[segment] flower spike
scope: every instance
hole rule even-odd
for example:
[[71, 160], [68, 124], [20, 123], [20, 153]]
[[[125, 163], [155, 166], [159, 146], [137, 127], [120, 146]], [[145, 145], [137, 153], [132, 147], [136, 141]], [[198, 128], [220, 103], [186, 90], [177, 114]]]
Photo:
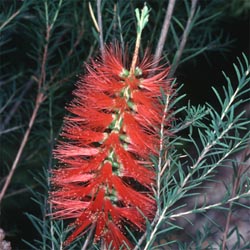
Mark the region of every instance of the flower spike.
[[94, 227], [94, 242], [102, 241], [106, 248], [123, 249], [124, 244], [132, 248], [132, 244], [126, 234], [126, 227], [129, 226], [131, 230], [145, 231], [146, 220], [154, 219], [156, 208], [156, 202], [153, 198], [153, 189], [155, 185], [155, 169], [149, 156], [159, 154], [160, 125], [164, 110], [160, 101], [162, 91], [171, 92], [170, 81], [168, 77], [169, 68], [162, 66], [155, 66], [151, 57], [147, 51], [142, 61], [138, 63], [138, 53], [142, 30], [148, 20], [148, 9], [146, 5], [140, 14], [137, 9], [138, 29], [134, 55], [129, 69], [124, 64], [127, 60], [118, 44], [107, 46], [98, 60], [92, 60], [90, 64], [86, 65], [87, 73], [79, 78], [77, 88], [74, 92], [75, 97], [68, 109], [72, 115], [65, 118], [62, 135], [66, 140], [59, 142], [54, 154], [60, 163], [60, 168], [52, 170], [51, 182], [54, 189], [49, 198], [53, 208], [53, 217], [63, 219], [74, 219], [72, 224], [74, 231], [68, 238], [65, 244], [69, 244], [77, 238], [83, 236], [89, 229]]
[[72, 224], [76, 229], [67, 240], [66, 245], [84, 234], [91, 225], [95, 225], [95, 234], [94, 239], [97, 243], [101, 238], [107, 247], [111, 245], [113, 249], [119, 249], [125, 243], [128, 247], [132, 245], [126, 235], [125, 225], [141, 231], [145, 230], [145, 217], [149, 220], [153, 219], [156, 209], [156, 203], [152, 196], [155, 183], [155, 170], [150, 159], [150, 155], [156, 155], [159, 150], [159, 131], [161, 118], [163, 114], [163, 108], [160, 103], [161, 89], [169, 92], [170, 86], [167, 78], [169, 69], [162, 66], [153, 69], [154, 75], [150, 74], [152, 65], [151, 58], [148, 54], [136, 67], [140, 70], [140, 74], [129, 74], [122, 62], [123, 58], [120, 49], [112, 46], [105, 48], [104, 57], [94, 61], [86, 67], [88, 72], [79, 79], [75, 93], [75, 98], [68, 109], [73, 115], [66, 117], [62, 135], [66, 139], [59, 143], [54, 153], [61, 164], [60, 168], [53, 170], [51, 180], [54, 190], [51, 194], [50, 201], [54, 209], [53, 217], [64, 219], [76, 219]]
[[121, 50], [117, 44], [104, 49], [104, 58], [99, 58], [86, 65], [87, 73], [79, 78], [77, 88], [74, 92], [75, 98], [68, 108], [72, 115], [65, 118], [62, 136], [66, 139], [59, 143], [54, 153], [59, 162], [60, 167], [52, 171], [51, 181], [53, 188], [50, 197], [50, 201], [53, 207], [52, 215], [56, 218], [67, 219], [74, 219], [73, 225], [74, 230], [67, 240], [66, 245], [85, 234], [90, 226], [94, 226], [94, 242], [102, 240], [105, 247], [114, 250], [122, 249], [122, 245], [133, 246], [126, 235], [126, 226], [141, 231], [145, 230], [146, 219], [151, 220], [155, 217], [156, 203], [153, 198], [153, 188], [155, 184], [155, 170], [149, 155], [156, 155], [159, 151], [159, 134], [161, 118], [163, 114], [163, 109], [160, 100], [162, 90], [169, 92], [171, 88], [168, 77], [169, 68], [162, 66], [152, 69], [153, 63], [148, 52], [141, 62], [137, 64], [134, 71], [130, 72], [123, 63], [128, 60], [121, 54]]

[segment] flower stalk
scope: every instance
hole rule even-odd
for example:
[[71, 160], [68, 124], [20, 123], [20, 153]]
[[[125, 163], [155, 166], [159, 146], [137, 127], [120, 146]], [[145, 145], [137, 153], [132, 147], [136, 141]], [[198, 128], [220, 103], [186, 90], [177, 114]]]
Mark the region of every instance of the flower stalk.
[[141, 40], [141, 38], [142, 32], [148, 21], [149, 17], [149, 10], [147, 6], [145, 5], [141, 12], [141, 16], [138, 9], [135, 10], [137, 22], [137, 35], [136, 39], [135, 48], [131, 65], [130, 70], [130, 75], [133, 75], [135, 72], [135, 68], [138, 58], [139, 51]]

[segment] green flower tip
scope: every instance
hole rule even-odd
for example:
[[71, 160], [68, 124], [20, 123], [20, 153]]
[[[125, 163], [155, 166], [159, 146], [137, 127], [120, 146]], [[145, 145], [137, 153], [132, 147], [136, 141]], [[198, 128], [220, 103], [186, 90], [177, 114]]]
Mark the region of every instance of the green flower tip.
[[129, 71], [127, 69], [123, 68], [121, 73], [118, 75], [122, 78], [127, 78], [129, 75]]
[[142, 69], [138, 67], [136, 67], [135, 70], [135, 76], [141, 76], [142, 74]]

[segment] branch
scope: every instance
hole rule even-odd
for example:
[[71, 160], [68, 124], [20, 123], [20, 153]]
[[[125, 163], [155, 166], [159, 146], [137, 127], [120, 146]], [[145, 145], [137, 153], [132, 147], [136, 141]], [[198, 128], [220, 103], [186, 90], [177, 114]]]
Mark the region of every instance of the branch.
[[170, 22], [172, 17], [173, 11], [176, 1], [177, 0], [170, 0], [168, 4], [168, 6], [164, 21], [161, 32], [160, 36], [156, 49], [154, 57], [153, 62], [154, 67], [157, 67], [159, 60], [162, 55], [163, 50], [165, 42], [166, 42], [168, 32], [170, 24]]
[[29, 135], [32, 128], [37, 115], [37, 113], [41, 104], [43, 101], [44, 97], [43, 93], [39, 92], [37, 96], [35, 106], [31, 117], [29, 123], [28, 127], [25, 133], [20, 146], [17, 154], [11, 168], [9, 173], [6, 179], [3, 187], [0, 194], [0, 204], [10, 183], [19, 161], [23, 152], [23, 150], [28, 140]]
[[102, 21], [101, 6], [101, 0], [97, 0], [97, 17], [98, 21], [99, 33], [100, 51], [101, 50], [102, 57], [104, 57], [104, 47], [103, 32]]
[[10, 16], [0, 27], [0, 33], [2, 29], [10, 22], [21, 12], [21, 10], [22, 6], [21, 8]]
[[80, 249], [82, 250], [86, 250], [91, 239], [92, 239], [94, 228], [95, 230], [95, 224], [93, 224], [90, 229], [87, 237], [82, 248]]
[[[222, 242], [222, 246], [221, 249], [224, 250], [226, 249], [226, 243], [229, 230], [230, 224], [231, 219], [233, 211], [232, 210], [233, 205], [233, 201], [230, 201], [229, 204], [229, 211], [227, 215], [225, 228], [224, 230]], [[239, 187], [244, 168], [242, 163], [241, 163], [239, 167], [237, 165], [237, 170], [236, 170], [237, 175], [233, 181], [232, 191], [232, 195], [230, 196], [235, 197], [236, 195], [236, 194], [238, 187]], [[244, 156], [246, 156], [246, 152], [245, 150]], [[247, 159], [245, 159], [240, 162], [242, 162], [245, 160]]]
[[215, 208], [220, 207], [229, 203], [231, 203], [237, 200], [242, 198], [247, 197], [250, 195], [250, 189], [249, 191], [239, 195], [235, 196], [224, 202], [220, 202], [205, 206], [198, 208], [194, 210], [191, 210], [184, 212], [176, 214], [171, 215], [167, 218], [175, 218], [182, 217], [186, 215], [193, 214], [195, 211], [195, 213], [200, 212], [200, 213], [205, 211], [211, 209]]
[[192, 0], [191, 11], [190, 10], [190, 15], [187, 22], [185, 29], [183, 33], [182, 39], [179, 47], [176, 53], [172, 67], [170, 71], [169, 77], [172, 78], [177, 68], [183, 53], [188, 37], [191, 29], [190, 29], [193, 19], [195, 13], [198, 0]]
[[0, 131], [0, 136], [4, 134], [6, 134], [14, 131], [24, 127], [23, 125], [18, 125], [20, 126], [15, 126], [4, 130], [3, 131], [1, 127]]
[[157, 198], [160, 199], [161, 185], [161, 178], [164, 171], [168, 165], [168, 161], [167, 160], [162, 169], [162, 164], [163, 160], [162, 157], [164, 145], [164, 134], [165, 122], [167, 115], [168, 110], [169, 108], [170, 100], [170, 96], [168, 93], [166, 96], [166, 101], [162, 118], [160, 132], [160, 142], [159, 157], [158, 166], [157, 181], [156, 186], [157, 184], [157, 189], [156, 194], [157, 192]]
[[[161, 122], [160, 135], [160, 142], [159, 157], [157, 177], [156, 184], [156, 189], [157, 187], [156, 193], [157, 199], [160, 200], [161, 182], [161, 178], [164, 172], [164, 171], [168, 165], [168, 160], [164, 165], [162, 169], [162, 156], [164, 144], [164, 126], [170, 102], [170, 96], [168, 93], [166, 96], [166, 101], [162, 118]], [[149, 244], [151, 241], [153, 239], [158, 227], [156, 226], [159, 222], [159, 218], [161, 217], [163, 213], [162, 212], [160, 216], [160, 207], [158, 206], [155, 217], [151, 224], [151, 227], [155, 227], [153, 231], [150, 235], [150, 239], [147, 242], [147, 243], [146, 247], [149, 247]], [[142, 236], [133, 250], [138, 250], [140, 246], [143, 242], [145, 239], [147, 235], [147, 232], [145, 232]], [[144, 250], [145, 250], [148, 248], [144, 248]]]

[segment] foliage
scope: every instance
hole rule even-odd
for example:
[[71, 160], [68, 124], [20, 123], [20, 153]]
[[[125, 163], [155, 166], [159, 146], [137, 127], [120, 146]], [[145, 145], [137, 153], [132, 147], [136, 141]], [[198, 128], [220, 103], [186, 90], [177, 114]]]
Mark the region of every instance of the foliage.
[[[0, 18], [0, 123], [1, 169], [1, 228], [5, 229], [7, 241], [11, 241], [13, 249], [62, 249], [64, 240], [68, 234], [68, 221], [51, 220], [49, 214], [53, 211], [47, 202], [49, 186], [48, 175], [55, 164], [52, 153], [56, 139], [59, 135], [65, 111], [64, 107], [72, 98], [71, 93], [79, 74], [84, 72], [83, 63], [99, 53], [100, 32], [96, 30], [93, 21], [94, 14], [100, 29], [100, 16], [102, 20], [102, 32], [104, 43], [120, 42], [123, 51], [131, 55], [136, 41], [136, 8], [142, 8], [145, 1], [125, 1], [45, 0], [9, 1], [5, 0], [0, 2], [1, 13]], [[157, 180], [154, 192], [158, 207], [155, 219], [147, 224], [147, 230], [144, 235], [128, 230], [127, 235], [135, 244], [135, 249], [157, 249], [170, 247], [174, 249], [189, 249], [194, 246], [198, 249], [205, 247], [219, 247], [225, 250], [232, 234], [237, 236], [232, 249], [249, 247], [249, 238], [245, 240], [239, 227], [230, 228], [230, 221], [240, 208], [249, 209], [249, 140], [250, 136], [249, 114], [244, 111], [249, 105], [249, 70], [249, 61], [246, 55], [242, 53], [233, 65], [234, 73], [224, 74], [226, 83], [222, 89], [213, 89], [219, 105], [215, 106], [210, 103], [196, 106], [187, 101], [180, 84], [174, 83], [175, 92], [169, 95], [162, 91], [162, 103], [167, 111], [171, 111], [171, 117], [163, 117], [160, 131], [161, 139], [159, 157], [151, 157], [157, 169]], [[230, 6], [223, 1], [172, 1], [158, 1], [147, 1], [150, 12], [149, 21], [142, 34], [140, 53], [141, 58], [148, 46], [153, 51], [160, 47], [161, 35], [166, 34], [160, 56], [164, 62], [169, 62], [172, 66], [171, 76], [182, 73], [180, 66], [195, 63], [201, 54], [210, 59], [212, 51], [225, 56], [234, 45], [233, 40], [221, 31], [220, 22], [225, 16], [226, 11], [238, 3], [231, 0]], [[197, 230], [191, 237], [183, 239], [178, 237], [184, 224], [177, 219], [184, 218], [194, 223], [194, 218], [188, 215], [198, 215], [207, 216], [212, 223], [204, 225], [203, 230]], [[218, 182], [217, 172], [221, 173], [221, 167], [223, 172], [230, 172], [230, 181], [225, 184], [224, 191], [218, 201], [209, 200], [209, 185]], [[88, 235], [70, 245], [68, 249], [97, 249], [102, 246], [93, 244], [91, 229]], [[220, 225], [210, 217], [209, 211], [216, 211], [226, 218], [225, 224]], [[166, 135], [164, 121], [172, 117], [171, 133]], [[222, 235], [221, 240], [214, 240], [214, 227]], [[235, 14], [249, 11], [240, 6]], [[170, 13], [170, 19], [164, 24], [166, 12]], [[30, 228], [26, 231], [17, 224], [24, 224]], [[172, 14], [168, 11], [171, 4], [175, 5]], [[240, 158], [235, 156], [241, 152], [247, 152]], [[89, 10], [89, 1], [93, 10], [92, 17]], [[195, 78], [195, 72], [189, 73]], [[31, 222], [29, 226], [27, 216]]]

